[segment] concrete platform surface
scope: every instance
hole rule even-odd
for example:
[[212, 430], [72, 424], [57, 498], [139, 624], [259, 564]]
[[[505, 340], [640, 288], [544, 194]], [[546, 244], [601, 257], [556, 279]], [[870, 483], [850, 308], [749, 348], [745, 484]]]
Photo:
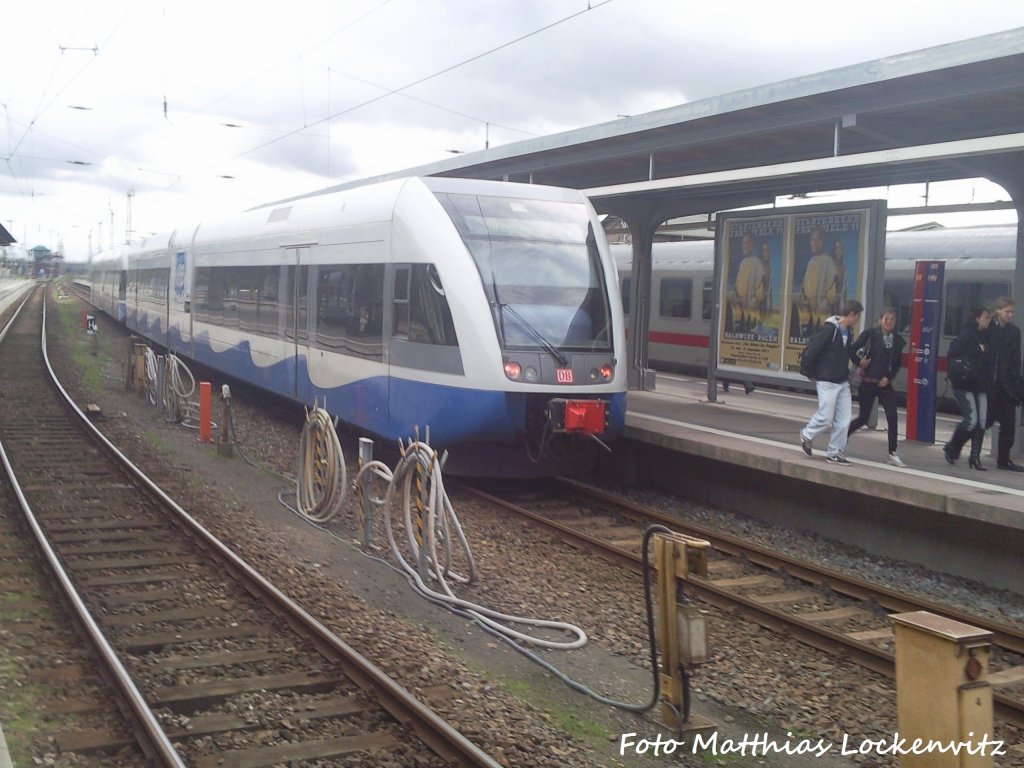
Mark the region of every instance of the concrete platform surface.
[[[908, 466], [905, 470], [888, 465], [884, 414], [879, 413], [879, 426], [874, 430], [863, 428], [850, 437], [847, 453], [851, 466], [838, 466], [825, 463], [826, 436], [818, 437], [811, 459], [800, 448], [799, 431], [816, 409], [813, 396], [760, 388], [746, 396], [741, 385], [733, 385], [729, 393], [718, 392], [718, 403], [708, 403], [705, 380], [659, 373], [656, 392], [629, 392], [626, 438], [677, 446], [680, 450], [741, 465], [918, 506], [938, 512], [973, 518], [1024, 530], [1024, 474], [997, 469], [991, 451], [991, 436], [986, 437], [982, 460], [988, 471], [981, 472], [968, 468], [966, 450], [955, 466], [947, 463], [941, 449], [959, 420], [948, 414], [938, 414], [934, 445], [905, 440], [905, 412], [900, 409], [900, 439], [898, 453]], [[1018, 427], [1018, 443], [1024, 436], [1024, 429]]]

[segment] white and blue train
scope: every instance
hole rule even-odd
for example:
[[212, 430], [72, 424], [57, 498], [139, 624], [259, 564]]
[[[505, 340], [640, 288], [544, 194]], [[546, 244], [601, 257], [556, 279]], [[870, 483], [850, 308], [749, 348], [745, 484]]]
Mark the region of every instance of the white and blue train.
[[301, 403], [321, 402], [346, 424], [393, 442], [429, 427], [432, 445], [453, 448], [452, 459], [461, 469], [473, 459], [498, 461], [500, 473], [564, 471], [566, 462], [590, 454], [594, 445], [616, 439], [624, 427], [626, 404], [625, 334], [616, 270], [598, 218], [588, 200], [578, 191], [532, 185], [432, 177], [405, 179], [304, 198], [157, 235], [97, 258], [90, 268], [93, 304], [162, 348]]

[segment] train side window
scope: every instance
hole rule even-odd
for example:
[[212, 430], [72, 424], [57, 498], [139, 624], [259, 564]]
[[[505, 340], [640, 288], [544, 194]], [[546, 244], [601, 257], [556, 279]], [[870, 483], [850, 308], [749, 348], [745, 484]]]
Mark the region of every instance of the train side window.
[[659, 301], [659, 312], [661, 316], [666, 317], [689, 319], [692, 313], [692, 298], [693, 283], [692, 278], [665, 278], [661, 281]]
[[703, 320], [710, 320], [713, 306], [713, 293], [712, 280], [709, 278], [705, 278], [702, 289], [702, 312], [701, 316]]
[[196, 268], [195, 273], [195, 291], [193, 301], [196, 320], [213, 324], [222, 325], [224, 321], [224, 299], [227, 291], [226, 284], [226, 268]]
[[454, 325], [446, 295], [436, 268], [433, 264], [396, 265], [393, 306], [394, 336], [406, 339], [415, 343], [455, 347], [457, 343]]
[[622, 280], [621, 295], [623, 310], [624, 314], [628, 315], [630, 312], [631, 286], [631, 277], [626, 277]]
[[280, 266], [253, 267], [222, 268], [213, 271], [223, 274], [225, 309], [230, 311], [224, 319], [249, 333], [272, 337], [280, 336], [279, 325], [280, 319], [279, 290]]
[[409, 266], [397, 266], [395, 272], [393, 306], [393, 336], [408, 338], [410, 315], [409, 299], [410, 291], [409, 284], [411, 271]]
[[973, 309], [980, 307], [992, 310], [998, 297], [1010, 295], [1010, 285], [1004, 282], [987, 283], [979, 282], [948, 282], [945, 288], [943, 335], [956, 337]]
[[300, 267], [291, 266], [285, 267], [285, 273], [281, 287], [282, 293], [286, 300], [284, 311], [285, 324], [284, 337], [300, 343], [308, 341], [309, 333], [308, 325], [309, 317], [309, 311], [307, 298], [309, 274], [310, 267], [304, 265]]
[[895, 329], [905, 336], [909, 333], [912, 317], [913, 280], [892, 280], [885, 282], [883, 308], [891, 308], [895, 310], [897, 318]]
[[384, 356], [382, 338], [384, 264], [358, 264], [356, 265], [321, 266], [318, 279], [316, 301], [317, 320], [316, 329], [316, 345], [343, 353], [379, 360]]

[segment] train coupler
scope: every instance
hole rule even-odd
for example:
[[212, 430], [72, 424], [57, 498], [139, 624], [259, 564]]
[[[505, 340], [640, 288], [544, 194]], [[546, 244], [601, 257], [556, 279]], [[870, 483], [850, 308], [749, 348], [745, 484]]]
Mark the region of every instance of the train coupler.
[[604, 433], [608, 425], [608, 405], [605, 401], [597, 399], [577, 400], [555, 398], [548, 401], [546, 409], [547, 426], [553, 433], [576, 434], [594, 436]]

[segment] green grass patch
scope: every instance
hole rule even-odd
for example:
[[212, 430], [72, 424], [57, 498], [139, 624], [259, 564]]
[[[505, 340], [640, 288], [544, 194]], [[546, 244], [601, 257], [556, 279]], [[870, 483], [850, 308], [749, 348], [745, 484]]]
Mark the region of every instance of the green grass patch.
[[147, 443], [157, 451], [164, 455], [168, 455], [171, 451], [170, 446], [156, 433], [150, 430], [145, 430], [144, 436]]
[[97, 393], [103, 390], [103, 369], [98, 355], [94, 354], [93, 344], [98, 343], [98, 338], [89, 335], [81, 327], [81, 305], [77, 302], [63, 302], [47, 301], [47, 322], [54, 335], [60, 334], [64, 339], [67, 351], [79, 371], [82, 384], [90, 392]]
[[582, 716], [579, 709], [569, 707], [528, 681], [516, 678], [499, 678], [498, 682], [508, 693], [544, 711], [547, 715], [551, 726], [564, 732], [575, 740], [588, 745], [598, 751], [606, 751], [609, 733], [607, 724]]
[[[13, 764], [17, 766], [33, 765], [33, 742], [45, 727], [42, 715], [44, 700], [50, 696], [50, 692], [35, 686], [24, 686], [17, 684], [7, 684], [5, 698], [0, 704], [0, 721]], [[4, 655], [0, 655], [0, 678], [6, 681], [16, 681], [20, 679], [19, 662]], [[5, 649], [0, 648], [0, 654], [5, 653]]]

